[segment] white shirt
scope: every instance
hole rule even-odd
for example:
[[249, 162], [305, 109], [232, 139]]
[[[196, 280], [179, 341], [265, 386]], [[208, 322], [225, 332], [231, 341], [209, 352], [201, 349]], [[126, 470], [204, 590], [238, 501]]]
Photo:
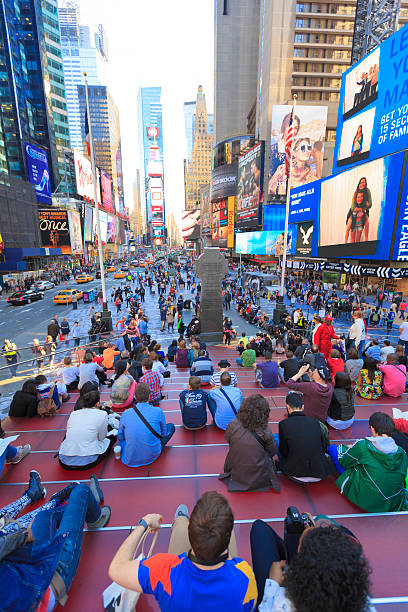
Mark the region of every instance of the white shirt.
[[73, 382], [78, 378], [79, 378], [79, 367], [75, 366], [70, 366], [62, 368], [61, 373], [62, 378], [65, 385], [68, 385]]
[[403, 340], [404, 341], [408, 341], [408, 322], [406, 321], [404, 321], [400, 326], [400, 330], [402, 330], [399, 335], [399, 339]]
[[349, 332], [349, 339], [354, 340], [357, 348], [361, 342], [365, 339], [365, 327], [363, 319], [359, 318], [354, 321], [354, 322], [351, 326]]
[[386, 359], [388, 354], [392, 354], [395, 352], [395, 348], [391, 346], [385, 346], [380, 350], [381, 363], [386, 363]]
[[59, 451], [60, 455], [69, 456], [88, 456], [96, 454], [102, 454], [109, 446], [109, 439], [107, 438], [108, 416], [106, 412], [95, 408], [84, 408], [71, 413], [67, 423], [67, 428], [66, 437], [61, 444]]

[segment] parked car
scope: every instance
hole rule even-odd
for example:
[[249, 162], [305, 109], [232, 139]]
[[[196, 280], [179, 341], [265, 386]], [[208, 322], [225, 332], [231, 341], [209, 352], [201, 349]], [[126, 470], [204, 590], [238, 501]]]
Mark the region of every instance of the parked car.
[[36, 288], [31, 290], [23, 291], [18, 291], [7, 297], [7, 303], [8, 303], [14, 306], [17, 305], [21, 305], [29, 303], [43, 299], [44, 293]]
[[41, 291], [42, 291], [54, 288], [56, 283], [49, 281], [45, 280], [47, 281], [42, 281], [37, 284], [37, 289]]

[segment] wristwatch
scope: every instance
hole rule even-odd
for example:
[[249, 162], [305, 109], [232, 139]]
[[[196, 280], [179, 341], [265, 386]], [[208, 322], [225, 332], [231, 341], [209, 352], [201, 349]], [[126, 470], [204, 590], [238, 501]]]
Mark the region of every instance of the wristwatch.
[[138, 522], [137, 524], [139, 527], [139, 525], [144, 527], [145, 531], [149, 528], [148, 524], [147, 523], [144, 519], [145, 518], [141, 518]]

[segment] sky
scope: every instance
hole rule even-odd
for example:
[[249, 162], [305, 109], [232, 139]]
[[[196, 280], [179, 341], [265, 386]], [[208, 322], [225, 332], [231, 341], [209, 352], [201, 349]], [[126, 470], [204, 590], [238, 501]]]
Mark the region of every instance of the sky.
[[102, 23], [108, 36], [109, 52], [109, 87], [120, 113], [123, 167], [125, 191], [125, 206], [133, 207], [133, 183], [140, 159], [138, 147], [137, 124], [137, 95], [139, 86], [162, 86], [162, 92], [166, 207], [176, 214], [178, 219], [184, 206], [183, 160], [186, 155], [186, 146], [183, 111], [183, 102], [195, 100], [198, 86], [202, 85], [206, 96], [208, 113], [213, 113], [214, 51], [214, 0], [94, 0], [79, 0], [82, 24]]

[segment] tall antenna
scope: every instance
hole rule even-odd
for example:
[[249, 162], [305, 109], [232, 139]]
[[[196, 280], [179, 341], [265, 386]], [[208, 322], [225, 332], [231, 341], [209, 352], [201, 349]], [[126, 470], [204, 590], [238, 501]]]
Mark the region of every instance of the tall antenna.
[[398, 17], [400, 8], [401, 0], [357, 0], [355, 18], [355, 23], [351, 59], [351, 63], [354, 64], [371, 51], [378, 45], [395, 32], [398, 26]]

